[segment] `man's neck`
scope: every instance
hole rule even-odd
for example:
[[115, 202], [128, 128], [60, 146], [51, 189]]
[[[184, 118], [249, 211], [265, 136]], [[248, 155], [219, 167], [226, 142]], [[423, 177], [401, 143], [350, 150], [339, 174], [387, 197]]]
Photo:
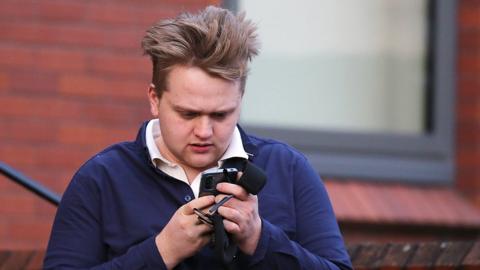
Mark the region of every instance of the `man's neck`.
[[188, 180], [189, 184], [192, 184], [193, 181], [198, 175], [199, 174], [205, 170], [201, 169], [201, 170], [194, 168], [190, 168], [186, 166], [181, 166], [185, 172], [186, 175]]
[[215, 166], [216, 164], [217, 163], [210, 165], [212, 166], [207, 166], [204, 168], [197, 168], [189, 166], [177, 161], [170, 153], [167, 148], [167, 147], [164, 142], [162, 136], [157, 136], [159, 137], [155, 138], [155, 143], [160, 153], [164, 158], [173, 163], [175, 163], [183, 169], [190, 185], [197, 176], [199, 174], [205, 170]]
[[[177, 161], [175, 157], [172, 157], [165, 144], [162, 137], [158, 120], [152, 120], [147, 126], [146, 140], [152, 160], [153, 164], [163, 171], [172, 176], [191, 185], [195, 180], [199, 174], [205, 170], [218, 166], [218, 162], [201, 168], [191, 167], [182, 163]], [[247, 154], [243, 148], [241, 137], [239, 130], [236, 128], [233, 135], [232, 140], [230, 144], [223, 155], [220, 159], [225, 159], [233, 157], [248, 158]]]

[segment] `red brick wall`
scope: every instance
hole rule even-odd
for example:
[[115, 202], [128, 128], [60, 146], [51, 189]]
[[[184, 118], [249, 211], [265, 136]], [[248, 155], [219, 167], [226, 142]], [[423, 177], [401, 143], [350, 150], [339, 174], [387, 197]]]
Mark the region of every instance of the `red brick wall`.
[[456, 141], [457, 167], [457, 187], [471, 198], [480, 209], [480, 1], [470, 0], [459, 0], [458, 33], [458, 48], [457, 89], [457, 137]]
[[[194, 10], [219, 1], [169, 0], [164, 1], [144, 0], [89, 1], [64, 0], [0, 0], [0, 160], [7, 163], [59, 193], [63, 192], [72, 175], [85, 159], [113, 142], [133, 139], [140, 123], [149, 116], [146, 94], [146, 88], [149, 81], [150, 65], [146, 57], [142, 57], [139, 44], [145, 30], [152, 22], [186, 10]], [[457, 186], [480, 205], [480, 72], [480, 2], [473, 0], [459, 0], [459, 37], [457, 117]], [[55, 208], [0, 176], [0, 248], [44, 248], [47, 241]]]
[[[146, 91], [149, 81], [150, 67], [149, 58], [141, 56], [140, 41], [147, 27], [159, 19], [172, 16], [181, 11], [192, 11], [219, 1], [205, 0], [160, 1], [148, 0], [86, 1], [68, 0], [1, 0], [0, 5], [0, 160], [16, 168], [59, 193], [63, 192], [72, 175], [85, 160], [99, 150], [117, 141], [134, 139], [138, 127], [149, 115]], [[49, 204], [33, 196], [28, 192], [0, 176], [0, 248], [38, 248], [46, 245], [55, 208]]]

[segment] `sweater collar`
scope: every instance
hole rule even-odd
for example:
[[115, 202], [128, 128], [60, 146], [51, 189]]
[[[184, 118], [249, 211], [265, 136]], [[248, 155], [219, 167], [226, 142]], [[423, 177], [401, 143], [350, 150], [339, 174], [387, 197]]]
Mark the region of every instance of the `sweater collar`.
[[[249, 160], [252, 161], [256, 155], [258, 151], [258, 145], [253, 142], [249, 136], [243, 129], [240, 125], [237, 124], [238, 129], [240, 133], [240, 135], [242, 139], [243, 146], [245, 150], [249, 156]], [[145, 153], [147, 158], [147, 162], [148, 160], [151, 165], [150, 159], [151, 161], [151, 159], [147, 145], [146, 140], [146, 130], [149, 121], [150, 120], [144, 121], [139, 130], [137, 134], [136, 141], [137, 144], [141, 146]]]

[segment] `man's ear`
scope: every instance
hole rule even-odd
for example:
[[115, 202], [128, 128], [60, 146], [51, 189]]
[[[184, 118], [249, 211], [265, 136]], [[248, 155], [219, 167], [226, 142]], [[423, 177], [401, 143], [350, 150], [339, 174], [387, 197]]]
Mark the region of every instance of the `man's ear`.
[[158, 118], [159, 114], [158, 108], [159, 106], [160, 99], [159, 99], [155, 90], [155, 86], [152, 84], [150, 84], [148, 88], [148, 97], [150, 105], [150, 110], [153, 117]]

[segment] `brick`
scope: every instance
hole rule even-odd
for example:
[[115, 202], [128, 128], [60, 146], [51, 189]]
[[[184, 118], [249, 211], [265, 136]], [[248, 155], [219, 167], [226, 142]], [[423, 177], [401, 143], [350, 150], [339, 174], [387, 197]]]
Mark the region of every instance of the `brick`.
[[86, 56], [84, 52], [49, 48], [45, 49], [36, 50], [34, 54], [35, 62], [35, 68], [42, 70], [51, 70], [64, 72], [79, 71], [84, 71], [86, 68]]
[[36, 212], [35, 214], [36, 216], [44, 218], [49, 217], [49, 219], [53, 221], [57, 210], [57, 206], [49, 202], [44, 200], [39, 199], [38, 198], [37, 203], [35, 206]]
[[0, 72], [0, 92], [4, 92], [9, 91], [10, 87], [10, 81], [8, 75], [4, 72]]
[[96, 99], [98, 98], [138, 100], [145, 101], [145, 91], [146, 87], [144, 82], [124, 80], [109, 80], [104, 78], [100, 78], [92, 76], [76, 75], [65, 75], [60, 78], [60, 83], [59, 90], [61, 94], [66, 95], [92, 98]]
[[389, 208], [390, 212], [393, 216], [391, 222], [392, 223], [404, 223], [417, 222], [423, 220], [424, 214], [421, 208], [418, 208], [418, 201], [412, 199], [412, 188], [407, 186], [397, 185], [382, 186], [381, 198], [385, 201]]
[[145, 103], [135, 104], [132, 102], [127, 102], [133, 104], [111, 103], [85, 103], [80, 110], [82, 111], [81, 116], [81, 120], [90, 123], [98, 123], [96, 124], [105, 123], [113, 126], [132, 127], [137, 127], [144, 121], [151, 118], [148, 107], [145, 100]]
[[[402, 203], [405, 203], [406, 207], [402, 210], [403, 214], [409, 216], [403, 221], [413, 224], [428, 224], [437, 223], [442, 221], [442, 217], [435, 212], [435, 207], [429, 203], [428, 199], [431, 193], [430, 189], [415, 188], [411, 188], [403, 187], [403, 192]], [[413, 215], [409, 212], [416, 213]]]
[[460, 136], [456, 140], [460, 149], [466, 146], [473, 147], [475, 151], [479, 149], [479, 147], [474, 147], [478, 144], [479, 138], [479, 134], [477, 133], [480, 128], [480, 122], [478, 122], [474, 119], [466, 118], [461, 119], [457, 119], [456, 125], [456, 129], [457, 136]]
[[467, 4], [463, 3], [459, 5], [458, 20], [459, 25], [462, 29], [469, 28], [478, 29], [480, 25], [480, 8], [476, 5], [469, 5]]
[[375, 211], [374, 207], [365, 195], [365, 193], [362, 188], [362, 183], [354, 182], [353, 181], [347, 183], [344, 188], [350, 195], [350, 200], [352, 204], [361, 215], [362, 221], [375, 222], [377, 219], [377, 215]]
[[36, 4], [38, 9], [37, 14], [38, 19], [44, 21], [46, 20], [54, 22], [68, 22], [68, 23], [80, 21], [84, 21], [86, 16], [88, 13], [88, 7], [85, 3], [73, 1], [41, 1]]
[[119, 54], [109, 54], [103, 53], [101, 54], [94, 54], [89, 57], [89, 71], [95, 74], [104, 73], [125, 76], [125, 75], [138, 77], [145, 81], [145, 88], [150, 79], [151, 67], [150, 59], [148, 57], [137, 54], [130, 56]]
[[351, 261], [355, 260], [356, 256], [359, 252], [361, 248], [361, 245], [359, 244], [356, 244], [352, 245], [348, 245], [346, 246], [348, 254], [349, 254]]
[[471, 56], [473, 55], [459, 53], [458, 64], [458, 72], [460, 72], [460, 74], [479, 74], [480, 72], [480, 57], [477, 55]]
[[441, 192], [436, 193], [432, 199], [432, 203], [438, 205], [439, 212], [443, 214], [445, 221], [446, 226], [450, 225], [452, 227], [458, 226], [459, 227], [467, 227], [474, 228], [480, 226], [480, 212], [472, 207], [472, 205], [466, 199], [458, 190], [453, 189], [449, 189]]
[[35, 3], [31, 1], [24, 1], [18, 0], [20, 1], [10, 0], [4, 0], [0, 2], [0, 17], [5, 19], [32, 18], [38, 14]]
[[[465, 104], [467, 101], [472, 99], [473, 98], [478, 99], [480, 98], [480, 94], [478, 90], [480, 89], [480, 79], [459, 79], [457, 83], [457, 94], [459, 99], [457, 102], [461, 104]], [[478, 102], [479, 101], [473, 100], [477, 102], [472, 102], [478, 104]], [[460, 102], [460, 100], [464, 101], [466, 98], [465, 102]], [[480, 48], [480, 43], [479, 46]]]
[[33, 217], [29, 219], [25, 218], [10, 221], [7, 227], [8, 235], [8, 239], [13, 242], [16, 239], [20, 239], [24, 241], [39, 242], [47, 242], [51, 231], [51, 223], [41, 219], [37, 217]]
[[395, 203], [395, 207], [391, 211], [398, 211], [398, 215], [403, 218], [403, 222], [418, 222], [419, 220], [423, 220], [424, 216], [423, 209], [419, 208], [417, 200], [413, 200], [411, 196], [415, 196], [411, 189], [406, 186], [397, 185], [392, 188], [391, 196], [390, 200], [391, 200]]
[[457, 118], [456, 121], [457, 119], [456, 125], [457, 123], [457, 129], [474, 130], [475, 132], [475, 130], [480, 128], [480, 123], [479, 121], [472, 117], [473, 118]]
[[371, 204], [375, 205], [376, 210], [378, 219], [382, 222], [388, 223], [392, 223], [399, 220], [405, 222], [406, 212], [404, 206], [399, 204], [398, 200], [396, 200], [392, 192], [395, 187], [391, 185], [367, 184], [369, 185], [365, 185], [366, 196], [371, 200]]
[[[8, 193], [12, 194], [23, 191], [23, 188], [18, 185], [2, 174], [0, 174], [0, 192], [9, 194]], [[13, 167], [12, 164], [10, 164], [4, 160], [2, 160], [2, 163], [5, 163], [11, 167]], [[15, 168], [13, 169], [19, 169], [17, 168], [19, 167]]]
[[460, 51], [466, 51], [470, 53], [478, 53], [480, 45], [480, 32], [478, 33], [470, 31], [466, 30], [468, 31], [460, 31], [458, 34], [458, 41], [457, 41], [459, 48]]
[[459, 104], [456, 116], [459, 122], [465, 123], [465, 120], [470, 120], [474, 122], [476, 121], [480, 121], [480, 106], [476, 102], [474, 103], [469, 103]]
[[[35, 166], [39, 168], [48, 168], [71, 167], [78, 166], [78, 160], [85, 157], [85, 155], [90, 153], [92, 150], [87, 147], [82, 148], [59, 144], [51, 145], [44, 145], [40, 144], [33, 146], [20, 143], [13, 143], [6, 145], [2, 145], [0, 148], [0, 156], [5, 157], [4, 161], [10, 164], [14, 164], [18, 167], [25, 166]], [[96, 140], [92, 140], [92, 146], [94, 141]]]
[[35, 197], [30, 194], [26, 192], [23, 194], [6, 194], [2, 192], [0, 195], [0, 216], [7, 216], [5, 215], [14, 216], [26, 216], [35, 214], [35, 209], [34, 205], [35, 201]]
[[[50, 172], [48, 176], [42, 176], [48, 174], [41, 171], [40, 174], [28, 174], [31, 178], [43, 184], [47, 188], [53, 192], [54, 192], [60, 196], [63, 194], [67, 186], [73, 175], [80, 166], [82, 164], [88, 159], [86, 158], [83, 160], [78, 161], [79, 166], [73, 166], [62, 170], [65, 172], [55, 174]], [[41, 209], [41, 211], [51, 211], [47, 209], [49, 209], [50, 205], [45, 205], [40, 204], [36, 205], [36, 209]], [[54, 170], [53, 168], [49, 168], [48, 171]]]
[[[480, 148], [480, 143], [479, 145], [478, 141], [473, 140], [470, 142], [465, 142], [459, 143], [459, 145], [457, 147], [457, 152], [458, 154], [469, 153], [474, 153], [479, 152]], [[467, 131], [472, 129], [469, 129], [465, 128], [466, 132]]]
[[36, 163], [36, 159], [34, 156], [36, 150], [31, 147], [26, 146], [22, 149], [14, 146], [10, 144], [6, 145], [2, 145], [0, 149], [0, 156], [4, 157], [3, 161], [11, 166], [16, 168], [27, 165], [32, 165]]
[[403, 269], [413, 253], [416, 249], [416, 244], [406, 244], [400, 243], [398, 244], [391, 244], [382, 260], [378, 262], [375, 266], [376, 269], [383, 270], [396, 270]]
[[105, 28], [80, 25], [48, 24], [37, 22], [24, 22], [0, 21], [0, 31], [2, 34], [2, 39], [6, 42], [13, 42], [23, 44], [60, 45], [69, 45], [68, 48], [106, 48], [122, 50], [139, 50], [139, 43], [143, 35], [143, 31], [121, 28], [115, 28], [111, 29]]
[[456, 179], [456, 186], [461, 190], [466, 190], [466, 191], [480, 188], [480, 184], [478, 184], [480, 181], [480, 171], [476, 168], [464, 169], [466, 168], [459, 168], [458, 170], [457, 168]]
[[34, 65], [34, 51], [30, 49], [22, 47], [14, 46], [16, 47], [10, 46], [2, 46], [0, 49], [0, 67], [18, 67], [22, 68], [32, 66]]
[[458, 151], [456, 157], [456, 164], [461, 168], [473, 168], [478, 167], [478, 164], [480, 164], [480, 152], [478, 151]]
[[355, 265], [355, 269], [360, 270], [367, 270], [374, 269], [375, 265], [382, 259], [385, 253], [389, 249], [389, 244], [371, 244], [367, 243], [367, 244], [362, 245], [361, 249], [357, 253], [355, 260], [352, 261], [353, 265]]
[[147, 6], [143, 6], [136, 3], [127, 3], [118, 0], [114, 3], [104, 2], [94, 2], [50, 1], [23, 1], [4, 1], [0, 2], [0, 16], [17, 20], [20, 18], [26, 19], [59, 23], [82, 23], [119, 25], [139, 25], [153, 22], [159, 19], [174, 16], [179, 12], [178, 2], [169, 4], [164, 2], [160, 3], [156, 1]]
[[471, 202], [472, 206], [476, 208], [476, 209], [480, 209], [480, 193], [477, 188], [477, 190], [471, 190], [463, 191], [463, 194], [464, 192], [466, 198]]
[[406, 269], [413, 270], [427, 270], [431, 269], [436, 259], [441, 251], [440, 244], [435, 242], [428, 242], [426, 243], [419, 243], [417, 248], [415, 252], [407, 264]]
[[118, 28], [112, 31], [112, 30], [105, 34], [109, 38], [104, 40], [101, 46], [108, 48], [118, 49], [120, 51], [138, 52], [139, 54], [142, 52], [140, 44], [145, 34], [145, 26], [140, 29], [133, 29], [131, 30], [122, 28]]
[[[1, 240], [2, 239], [6, 239], [8, 235], [7, 234], [6, 218], [2, 218], [0, 221], [0, 242]], [[2, 257], [0, 255], [0, 266], [2, 262]], [[0, 246], [0, 248], [0, 253], [2, 250]]]
[[345, 186], [342, 187], [343, 191], [343, 196], [344, 196], [348, 199], [345, 202], [347, 207], [349, 216], [348, 215], [348, 220], [358, 221], [362, 222], [366, 220], [367, 218], [361, 208], [358, 208], [358, 203], [360, 199], [356, 193], [357, 188], [351, 187], [351, 183], [347, 182]]
[[207, 0], [205, 1], [206, 5], [220, 5], [221, 3], [220, 1], [216, 0]]
[[34, 143], [52, 143], [56, 141], [57, 128], [53, 125], [48, 126], [46, 122], [31, 120], [33, 119], [26, 119], [23, 121], [17, 121], [5, 119], [6, 120], [2, 120], [2, 126], [3, 132], [0, 132], [0, 139], [5, 143], [15, 141], [15, 142]]
[[[452, 225], [452, 224], [465, 222], [466, 218], [460, 216], [459, 218], [456, 214], [456, 212], [460, 210], [450, 207], [453, 202], [441, 197], [445, 195], [452, 191], [444, 190], [445, 191], [440, 190], [429, 193], [428, 200], [423, 201], [425, 202], [425, 207], [429, 206], [432, 212], [429, 213], [433, 214], [430, 217], [429, 223], [434, 225], [445, 226]], [[461, 207], [466, 207], [466, 205], [462, 203]], [[456, 196], [455, 198], [450, 198], [455, 201], [457, 198]], [[454, 218], [458, 217], [458, 221]]]
[[442, 252], [441, 253], [435, 262], [435, 270], [451, 270], [459, 268], [461, 264], [464, 257], [465, 257], [472, 246], [472, 242], [445, 242], [441, 244], [441, 248]]
[[34, 49], [30, 49], [25, 47], [1, 46], [0, 49], [0, 67], [8, 68], [8, 70], [13, 70], [25, 73], [31, 73], [35, 70], [45, 73], [48, 71], [62, 72], [83, 71], [86, 69], [86, 53], [79, 50], [73, 50], [44, 47]]
[[[469, 80], [470, 85], [462, 84], [459, 87], [465, 86], [463, 90], [459, 90], [457, 94], [458, 98], [457, 97], [456, 103], [460, 106], [468, 105], [474, 107], [480, 107], [480, 96], [478, 92], [478, 86], [480, 86], [480, 80], [478, 83], [472, 80]], [[471, 88], [467, 90], [464, 89], [468, 87], [468, 88]], [[471, 115], [470, 115], [471, 118], [473, 116]]]
[[45, 250], [35, 250], [28, 264], [26, 265], [25, 270], [33, 270], [42, 269], [43, 265], [43, 260], [45, 256]]
[[0, 115], [9, 121], [23, 121], [28, 118], [28, 122], [32, 122], [42, 124], [55, 130], [55, 123], [58, 125], [64, 122], [68, 122], [73, 121], [78, 122], [115, 125], [134, 127], [138, 127], [144, 120], [150, 118], [148, 105], [146, 99], [146, 90], [140, 91], [144, 93], [141, 98], [117, 100], [120, 102], [112, 102], [108, 99], [100, 100], [95, 100], [87, 95], [85, 100], [79, 98], [55, 96], [50, 97], [37, 96], [33, 99], [31, 95], [17, 96], [0, 95]]
[[54, 116], [55, 115], [60, 116], [62, 111], [68, 113], [67, 107], [61, 108], [56, 108], [60, 104], [43, 99], [38, 98], [34, 99], [24, 96], [17, 97], [15, 96], [0, 96], [0, 114], [3, 117], [16, 117], [21, 118], [26, 117], [30, 117], [33, 115], [37, 117], [41, 116], [46, 117]]
[[155, 22], [162, 19], [174, 16], [178, 13], [178, 5], [167, 5], [163, 2], [160, 6], [158, 2], [156, 2], [148, 7], [141, 6], [137, 4], [123, 3], [108, 4], [98, 5], [97, 3], [90, 5], [88, 14], [86, 14], [86, 20], [99, 24], [118, 25], [131, 25], [142, 26], [145, 28]]
[[121, 141], [132, 140], [135, 133], [134, 129], [122, 128], [103, 127], [87, 125], [68, 125], [70, 126], [65, 125], [60, 128], [59, 133], [59, 141], [64, 144], [71, 144], [81, 146], [97, 146], [106, 147], [111, 144]]
[[6, 239], [0, 239], [0, 250], [28, 250], [45, 248], [47, 245], [48, 241], [44, 241], [34, 240], [35, 241], [30, 240], [26, 241], [21, 239], [17, 239], [13, 241]]
[[5, 250], [0, 250], [0, 266], [2, 266], [6, 260], [7, 260], [9, 256], [10, 258], [11, 251]]
[[18, 250], [10, 253], [10, 254], [2, 264], [1, 266], [0, 264], [0, 269], [22, 269], [26, 266], [33, 255], [33, 251], [22, 251]]
[[[223, 1], [213, 0], [204, 0], [200, 1], [196, 0], [164, 0], [161, 7], [175, 10], [177, 12], [181, 12], [185, 11], [189, 12], [193, 12], [202, 8], [208, 5], [221, 5]], [[123, 0], [122, 2], [127, 4], [145, 7], [146, 8], [154, 6], [158, 4], [158, 1], [152, 0]]]
[[30, 67], [24, 67], [19, 70], [10, 69], [10, 77], [13, 83], [11, 87], [11, 92], [18, 96], [27, 93], [24, 97], [32, 101], [32, 94], [36, 96], [47, 96], [51, 97], [52, 95], [56, 94], [58, 86], [58, 76], [53, 73], [47, 71], [43, 69], [38, 69]]
[[480, 226], [480, 219], [479, 210], [475, 208], [467, 199], [468, 198], [462, 195], [464, 194], [460, 194], [457, 190], [454, 192], [450, 192], [443, 195], [443, 201], [447, 203], [451, 208], [456, 210], [451, 213], [455, 213], [457, 216], [455, 219], [456, 222], [452, 222], [452, 225], [456, 225], [461, 226], [474, 228]]
[[462, 262], [462, 269], [467, 270], [479, 270], [480, 268], [480, 242], [478, 241], [474, 243], [474, 244], [468, 253], [465, 257]]
[[333, 181], [324, 181], [329, 194], [334, 210], [335, 214], [338, 219], [343, 221], [348, 220], [353, 220], [360, 219], [362, 216], [360, 212], [355, 209], [354, 205], [351, 204], [350, 197], [350, 192], [343, 188], [345, 184], [344, 181], [339, 180]]
[[91, 152], [87, 147], [85, 150], [78, 148], [74, 148], [70, 149], [70, 147], [66, 145], [56, 144], [57, 145], [44, 147], [36, 149], [35, 158], [37, 159], [35, 165], [39, 166], [43, 168], [56, 168], [65, 166], [65, 167], [69, 168], [78, 166], [79, 162], [78, 161], [83, 159], [87, 155]]
[[[463, 129], [458, 131], [456, 135], [457, 137], [456, 141], [459, 149], [457, 151], [458, 154], [462, 154], [464, 150], [465, 151], [469, 152], [472, 151], [477, 151], [479, 147], [480, 143], [479, 139], [477, 134], [473, 132], [475, 130], [471, 129], [467, 129], [465, 128]], [[469, 147], [472, 150], [468, 150]]]

